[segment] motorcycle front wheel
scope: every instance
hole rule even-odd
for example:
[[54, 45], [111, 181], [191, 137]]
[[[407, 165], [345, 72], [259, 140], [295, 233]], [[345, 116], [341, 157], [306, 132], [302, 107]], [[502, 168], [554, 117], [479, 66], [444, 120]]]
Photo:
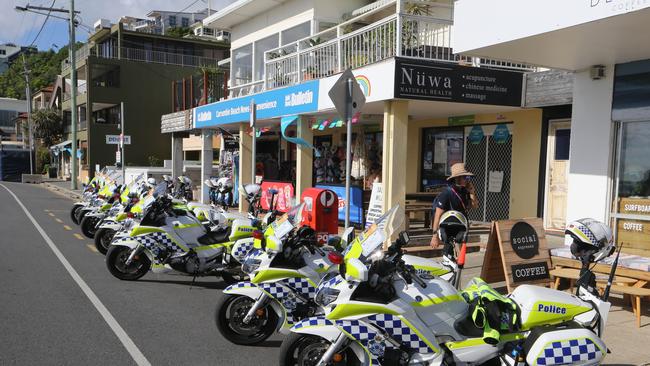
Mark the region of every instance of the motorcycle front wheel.
[[80, 227], [83, 234], [88, 238], [93, 239], [95, 235], [96, 231], [96, 225], [99, 220], [99, 218], [92, 216], [85, 216], [81, 221]]
[[106, 264], [109, 271], [113, 276], [121, 280], [135, 281], [145, 275], [149, 270], [151, 266], [151, 263], [148, 257], [143, 252], [135, 256], [129, 265], [125, 264], [132, 251], [132, 249], [128, 247], [119, 245], [121, 246], [111, 246], [106, 253]]
[[243, 319], [254, 304], [255, 300], [246, 296], [236, 295], [223, 295], [216, 307], [216, 324], [219, 331], [224, 338], [233, 343], [239, 345], [254, 345], [262, 342], [272, 335], [276, 330], [278, 322], [278, 317], [274, 310], [268, 305], [258, 311], [258, 312], [248, 324], [244, 323]]
[[112, 241], [112, 240], [116, 233], [116, 231], [112, 229], [104, 228], [100, 228], [95, 232], [94, 239], [94, 243], [97, 250], [102, 254], [106, 255]]
[[80, 211], [83, 207], [83, 205], [73, 205], [73, 206], [70, 212], [70, 217], [74, 224], [79, 225], [79, 222], [77, 218], [79, 214], [79, 209]]
[[[318, 364], [320, 360], [332, 343], [323, 338], [312, 335], [295, 333], [291, 333], [283, 342], [280, 349], [280, 366], [314, 366]], [[348, 347], [343, 354], [343, 359], [339, 362], [331, 362], [327, 365], [339, 366], [350, 365], [359, 366], [360, 362], [352, 350]]]
[[74, 222], [78, 225], [80, 225], [82, 221], [85, 216], [89, 211], [87, 210], [82, 210], [80, 207], [80, 209], [76, 211], [75, 215], [76, 219], [76, 222]]

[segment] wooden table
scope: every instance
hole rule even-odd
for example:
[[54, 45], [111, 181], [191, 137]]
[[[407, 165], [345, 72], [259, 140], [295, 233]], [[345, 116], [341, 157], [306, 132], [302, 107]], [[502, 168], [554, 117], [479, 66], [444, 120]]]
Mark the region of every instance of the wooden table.
[[[580, 277], [580, 270], [573, 268], [563, 268], [559, 267], [554, 269], [550, 271], [550, 275], [555, 278], [554, 284], [554, 288], [558, 289], [561, 279], [565, 278], [570, 280], [570, 290], [572, 290], [575, 283]], [[637, 279], [626, 277], [620, 276], [616, 276], [612, 282], [620, 285], [631, 286], [637, 283], [639, 281]], [[608, 276], [602, 274], [596, 276], [596, 282], [608, 282]]]

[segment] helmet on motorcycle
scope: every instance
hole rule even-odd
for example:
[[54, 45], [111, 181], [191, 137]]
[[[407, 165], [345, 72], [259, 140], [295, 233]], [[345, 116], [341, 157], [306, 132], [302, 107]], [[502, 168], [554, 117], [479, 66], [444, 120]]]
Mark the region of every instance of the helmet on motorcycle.
[[186, 176], [179, 176], [178, 178], [179, 182], [186, 184], [191, 184], [191, 179]]
[[454, 239], [457, 244], [465, 242], [469, 227], [467, 219], [462, 213], [458, 211], [451, 210], [446, 212], [441, 216], [438, 231], [439, 237], [443, 243], [447, 243], [448, 240]]
[[571, 245], [571, 252], [576, 258], [585, 259], [591, 262], [597, 262], [609, 256], [614, 252], [615, 248], [613, 241], [612, 230], [605, 224], [596, 220], [588, 218], [584, 218], [570, 223], [565, 230], [565, 235], [569, 235], [573, 241]]
[[155, 187], [157, 185], [156, 180], [155, 178], [151, 177], [147, 179], [147, 185], [151, 188]]

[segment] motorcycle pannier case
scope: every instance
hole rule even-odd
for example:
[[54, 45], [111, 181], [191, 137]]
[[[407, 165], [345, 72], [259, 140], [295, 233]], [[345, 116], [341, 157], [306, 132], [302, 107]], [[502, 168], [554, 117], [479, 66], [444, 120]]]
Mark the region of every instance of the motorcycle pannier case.
[[580, 327], [576, 324], [575, 326], [571, 325], [565, 326], [550, 326], [537, 328], [533, 330], [524, 345], [524, 349], [526, 356], [526, 361], [528, 365], [597, 365], [601, 363], [607, 352], [605, 344], [591, 330]]

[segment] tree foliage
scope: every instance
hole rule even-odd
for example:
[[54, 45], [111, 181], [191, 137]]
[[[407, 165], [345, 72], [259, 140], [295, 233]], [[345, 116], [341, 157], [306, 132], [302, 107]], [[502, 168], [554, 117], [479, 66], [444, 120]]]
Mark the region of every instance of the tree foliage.
[[[68, 53], [67, 48], [63, 48], [57, 52], [52, 50], [33, 53], [25, 55], [25, 59], [30, 70], [30, 82], [32, 91], [36, 91], [52, 83], [56, 80], [56, 76], [61, 73], [61, 61], [67, 57]], [[23, 59], [22, 56], [16, 59], [4, 73], [0, 74], [0, 97], [7, 97], [21, 99], [26, 99]]]
[[188, 27], [172, 27], [165, 30], [165, 35], [168, 36], [183, 38], [185, 35], [191, 34], [191, 29]]
[[42, 139], [45, 146], [49, 147], [57, 143], [62, 139], [63, 133], [63, 127], [61, 114], [56, 109], [42, 109], [32, 113], [31, 118], [32, 116], [33, 129], [34, 137]]

